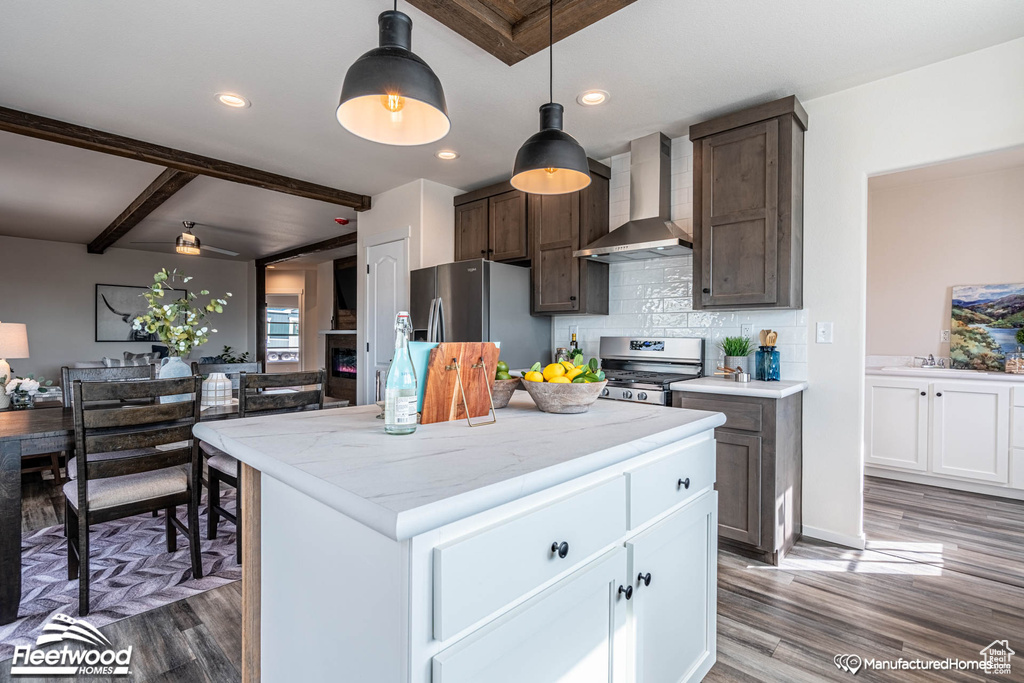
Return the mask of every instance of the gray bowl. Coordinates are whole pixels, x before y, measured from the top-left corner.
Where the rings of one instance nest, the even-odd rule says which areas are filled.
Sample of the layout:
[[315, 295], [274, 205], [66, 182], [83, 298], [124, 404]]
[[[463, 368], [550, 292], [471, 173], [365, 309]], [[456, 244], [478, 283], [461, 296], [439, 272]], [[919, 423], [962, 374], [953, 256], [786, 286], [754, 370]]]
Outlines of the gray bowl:
[[608, 381], [589, 383], [569, 384], [541, 382], [532, 382], [523, 380], [522, 384], [541, 411], [550, 413], [565, 414], [587, 413], [591, 405], [597, 400]]
[[495, 409], [506, 408], [513, 394], [523, 381], [518, 377], [507, 380], [494, 380], [492, 391], [493, 404]]

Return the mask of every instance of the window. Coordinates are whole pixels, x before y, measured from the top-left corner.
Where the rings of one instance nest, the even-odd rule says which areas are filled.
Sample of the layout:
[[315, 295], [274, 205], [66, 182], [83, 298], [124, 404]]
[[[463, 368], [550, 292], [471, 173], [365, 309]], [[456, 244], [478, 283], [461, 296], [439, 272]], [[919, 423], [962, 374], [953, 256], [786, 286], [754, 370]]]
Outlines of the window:
[[300, 344], [299, 309], [295, 307], [272, 306], [268, 305], [267, 310], [267, 363], [300, 363]]

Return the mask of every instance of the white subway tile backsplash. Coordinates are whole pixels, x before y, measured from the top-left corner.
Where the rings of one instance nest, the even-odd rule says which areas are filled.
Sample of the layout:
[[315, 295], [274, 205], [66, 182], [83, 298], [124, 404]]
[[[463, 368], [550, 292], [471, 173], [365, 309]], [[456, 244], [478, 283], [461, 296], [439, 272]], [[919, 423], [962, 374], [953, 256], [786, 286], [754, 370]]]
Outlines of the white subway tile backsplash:
[[[553, 346], [568, 346], [571, 326], [577, 328], [580, 346], [588, 356], [598, 356], [600, 336], [649, 335], [672, 337], [700, 337], [706, 340], [705, 374], [711, 374], [722, 361], [722, 353], [716, 346], [726, 336], [739, 336], [743, 324], [753, 325], [752, 341], [756, 347], [758, 330], [769, 328], [779, 332], [779, 347], [783, 380], [807, 379], [808, 311], [766, 311], [714, 312], [692, 310], [693, 292], [692, 255], [611, 264], [609, 316], [554, 316], [552, 330]], [[693, 146], [687, 137], [672, 139], [671, 218], [684, 230], [692, 233], [692, 162]], [[609, 219], [613, 230], [629, 219], [629, 172], [630, 156], [627, 152], [611, 157], [608, 163], [611, 169]], [[747, 362], [753, 367], [753, 357]]]

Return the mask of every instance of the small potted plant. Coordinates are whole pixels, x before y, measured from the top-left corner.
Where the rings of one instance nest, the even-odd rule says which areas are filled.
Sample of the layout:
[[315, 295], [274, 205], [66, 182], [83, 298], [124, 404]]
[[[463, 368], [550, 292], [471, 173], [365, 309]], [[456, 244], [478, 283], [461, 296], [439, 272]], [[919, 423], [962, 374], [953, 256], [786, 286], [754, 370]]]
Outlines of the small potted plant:
[[725, 337], [718, 345], [725, 357], [723, 362], [725, 367], [735, 369], [742, 366], [744, 372], [750, 372], [748, 357], [752, 351], [751, 340], [747, 337], [738, 336], [734, 337]]
[[1007, 353], [1005, 361], [1005, 372], [1013, 374], [1024, 374], [1024, 349], [1021, 348], [1024, 346], [1024, 328], [1017, 330], [1016, 339], [1018, 345], [1016, 351]]
[[32, 375], [23, 378], [17, 377], [9, 381], [4, 388], [5, 394], [11, 398], [11, 409], [17, 410], [31, 408], [34, 396], [39, 393], [47, 393], [53, 382], [41, 377], [37, 379]]

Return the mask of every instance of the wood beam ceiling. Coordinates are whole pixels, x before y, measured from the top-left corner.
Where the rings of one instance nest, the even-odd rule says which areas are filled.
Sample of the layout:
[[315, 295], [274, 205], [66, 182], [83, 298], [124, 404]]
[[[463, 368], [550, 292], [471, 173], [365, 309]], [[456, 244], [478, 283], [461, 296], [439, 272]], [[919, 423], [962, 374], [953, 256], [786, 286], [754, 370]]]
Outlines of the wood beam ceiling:
[[137, 160], [191, 174], [211, 177], [301, 197], [353, 208], [357, 211], [369, 210], [371, 201], [369, 196], [341, 190], [179, 150], [7, 108], [0, 107], [0, 130], [94, 151]]
[[261, 258], [256, 260], [256, 267], [259, 271], [270, 265], [297, 258], [311, 254], [356, 244], [357, 240], [357, 233], [352, 232], [307, 245], [291, 249]]
[[197, 176], [193, 173], [167, 168], [107, 227], [107, 228], [88, 245], [87, 252], [95, 254], [101, 254], [126, 234], [147, 216]]
[[[543, 0], [409, 0], [409, 3], [510, 66], [548, 47], [548, 3]], [[635, 2], [635, 0], [554, 0], [554, 38], [556, 42], [569, 36]]]

